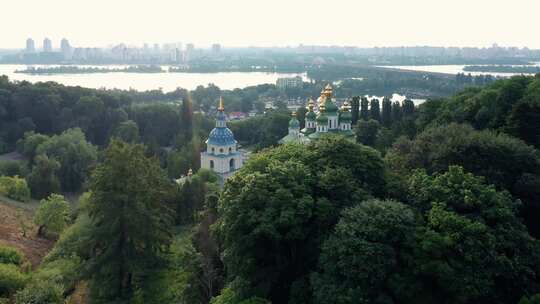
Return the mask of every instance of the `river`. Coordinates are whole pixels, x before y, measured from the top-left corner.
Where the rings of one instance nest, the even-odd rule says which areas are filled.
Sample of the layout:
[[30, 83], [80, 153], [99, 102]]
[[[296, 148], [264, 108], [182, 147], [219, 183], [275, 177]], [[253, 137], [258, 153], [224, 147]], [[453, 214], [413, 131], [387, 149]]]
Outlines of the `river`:
[[[466, 65], [426, 65], [422, 66], [381, 66], [379, 67], [414, 71], [431, 72], [435, 73], [456, 74], [461, 73], [470, 74], [474, 76], [481, 75], [490, 75], [498, 77], [509, 77], [517, 75], [521, 75], [523, 73], [503, 73], [481, 72], [469, 72], [463, 70]], [[540, 62], [534, 62], [533, 65], [540, 66]], [[526, 75], [534, 75], [532, 74], [523, 74]]]
[[[0, 75], [7, 75], [10, 80], [25, 80], [33, 83], [38, 82], [53, 81], [70, 86], [78, 86], [98, 89], [102, 88], [111, 89], [120, 89], [127, 90], [131, 89], [140, 91], [161, 89], [165, 92], [172, 91], [179, 87], [192, 90], [201, 85], [214, 84], [222, 89], [229, 90], [262, 84], [271, 83], [275, 83], [278, 78], [300, 76], [307, 82], [307, 74], [281, 73], [251, 72], [230, 72], [208, 73], [125, 73], [121, 72], [115, 73], [71, 74], [35, 75], [19, 73], [14, 73], [15, 70], [23, 70], [32, 65], [0, 65]], [[110, 68], [121, 68], [127, 66], [110, 65], [112, 66], [99, 66]], [[98, 67], [87, 65], [77, 65], [80, 67]], [[162, 68], [167, 71], [169, 66], [163, 66]], [[35, 65], [32, 67], [44, 67], [41, 65]], [[54, 65], [50, 65], [46, 67], [54, 67]]]

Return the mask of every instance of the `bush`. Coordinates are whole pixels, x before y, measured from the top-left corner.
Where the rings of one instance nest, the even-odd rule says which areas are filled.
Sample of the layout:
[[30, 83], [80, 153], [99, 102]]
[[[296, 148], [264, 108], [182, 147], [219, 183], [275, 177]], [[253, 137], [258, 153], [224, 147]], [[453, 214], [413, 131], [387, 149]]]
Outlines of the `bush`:
[[17, 176], [12, 177], [4, 176], [0, 176], [0, 194], [1, 194], [13, 199], [24, 202], [28, 202], [30, 199], [30, 190], [25, 179]]
[[50, 282], [58, 285], [69, 291], [75, 289], [76, 282], [81, 278], [82, 263], [80, 258], [74, 256], [69, 258], [61, 258], [45, 264], [41, 266], [37, 272], [33, 274], [33, 282]]
[[20, 266], [23, 262], [24, 258], [23, 254], [17, 249], [15, 248], [0, 245], [0, 264], [12, 264]]
[[25, 284], [27, 280], [27, 276], [20, 272], [17, 266], [9, 264], [0, 264], [0, 297], [8, 297], [16, 291], [24, 287]]
[[28, 174], [28, 170], [26, 166], [25, 162], [20, 161], [8, 160], [2, 160], [4, 161], [0, 161], [0, 176], [25, 176]]
[[252, 297], [248, 299], [242, 300], [240, 298], [232, 288], [228, 287], [223, 289], [221, 295], [214, 298], [210, 301], [210, 304], [269, 304], [269, 301], [258, 297]]
[[67, 203], [62, 195], [55, 194], [51, 194], [48, 198], [40, 201], [40, 205], [35, 215], [34, 221], [39, 228], [38, 234], [42, 235], [45, 229], [46, 231], [58, 234], [62, 232], [67, 225], [67, 223], [69, 216], [69, 204]]
[[63, 292], [63, 288], [61, 285], [48, 281], [37, 281], [39, 282], [34, 282], [28, 285], [23, 289], [18, 292], [15, 297], [15, 304], [46, 304], [60, 304], [64, 303]]

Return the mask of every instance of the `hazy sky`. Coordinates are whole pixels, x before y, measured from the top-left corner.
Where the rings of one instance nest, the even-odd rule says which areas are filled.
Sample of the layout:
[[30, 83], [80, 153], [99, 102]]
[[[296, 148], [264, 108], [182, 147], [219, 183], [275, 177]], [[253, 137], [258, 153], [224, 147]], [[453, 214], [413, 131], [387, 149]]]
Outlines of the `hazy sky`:
[[512, 46], [540, 48], [540, 0], [331, 0], [327, 1], [311, 0], [45, 0], [1, 0], [0, 11], [0, 48], [23, 48], [27, 36], [36, 39], [36, 46], [41, 47], [43, 37], [52, 38], [54, 48], [58, 47], [60, 38], [67, 37], [74, 46], [104, 46], [121, 42], [137, 46], [143, 43], [192, 42], [199, 46], [207, 46], [216, 41], [226, 46], [282, 46], [300, 44], [374, 46], [429, 45], [444, 46], [488, 46], [495, 42], [503, 46]]

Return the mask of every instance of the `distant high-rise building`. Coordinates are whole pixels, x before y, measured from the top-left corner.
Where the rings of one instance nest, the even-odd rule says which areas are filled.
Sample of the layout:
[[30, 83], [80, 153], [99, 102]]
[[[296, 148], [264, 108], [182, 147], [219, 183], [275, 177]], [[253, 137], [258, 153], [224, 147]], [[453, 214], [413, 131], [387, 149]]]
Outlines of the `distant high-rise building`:
[[26, 41], [26, 52], [31, 53], [35, 52], [35, 44], [33, 39], [29, 38]]
[[298, 76], [294, 77], [286, 78], [278, 78], [276, 82], [276, 84], [277, 88], [281, 89], [302, 87], [303, 83], [303, 81], [302, 77]]
[[181, 62], [182, 61], [182, 57], [181, 50], [178, 48], [176, 48], [174, 52], [174, 57], [173, 61], [177, 62]]
[[187, 44], [186, 45], [186, 52], [193, 52], [195, 48], [195, 47], [193, 43], [189, 43]]
[[219, 53], [221, 50], [221, 45], [219, 44], [213, 44], [212, 47], [212, 52], [215, 53]]
[[50, 39], [49, 38], [45, 38], [43, 42], [43, 52], [52, 52], [52, 43]]
[[63, 55], [64, 59], [71, 59], [72, 53], [72, 48], [70, 45], [68, 40], [64, 38], [61, 41], [61, 51]]

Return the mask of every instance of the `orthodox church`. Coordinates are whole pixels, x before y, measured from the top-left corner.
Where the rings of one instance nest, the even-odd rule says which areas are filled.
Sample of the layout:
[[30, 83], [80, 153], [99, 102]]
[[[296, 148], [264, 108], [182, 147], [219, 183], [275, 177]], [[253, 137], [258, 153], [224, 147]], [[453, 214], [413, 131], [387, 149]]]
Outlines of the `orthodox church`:
[[307, 112], [305, 116], [305, 127], [300, 131], [300, 124], [294, 111], [293, 116], [289, 122], [288, 135], [281, 139], [280, 143], [294, 142], [303, 143], [307, 143], [311, 141], [316, 140], [327, 134], [338, 134], [354, 140], [354, 135], [351, 124], [352, 122], [351, 107], [346, 100], [341, 108], [338, 107], [332, 97], [333, 89], [331, 85], [327, 85], [323, 91], [317, 101], [317, 110], [315, 110], [315, 102], [310, 98], [308, 105]]
[[225, 179], [243, 166], [243, 153], [238, 150], [238, 146], [233, 134], [226, 124], [227, 117], [224, 111], [223, 99], [220, 98], [215, 128], [210, 133], [206, 143], [207, 147], [206, 151], [201, 152], [201, 168], [203, 168], [211, 170], [218, 174], [221, 178]]

